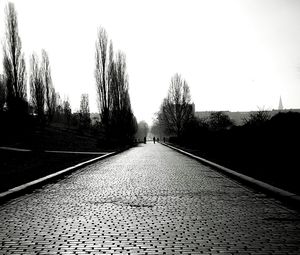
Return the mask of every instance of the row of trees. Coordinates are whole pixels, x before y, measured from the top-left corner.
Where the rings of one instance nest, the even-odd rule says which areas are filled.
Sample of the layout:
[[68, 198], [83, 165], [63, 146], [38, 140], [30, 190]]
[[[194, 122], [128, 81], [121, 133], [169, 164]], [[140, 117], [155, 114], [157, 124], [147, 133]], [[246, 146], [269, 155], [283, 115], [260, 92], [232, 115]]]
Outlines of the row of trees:
[[[6, 8], [5, 12], [6, 16], [6, 28], [4, 44], [4, 54], [3, 61], [4, 73], [0, 77], [0, 113], [3, 118], [9, 117], [7, 122], [16, 127], [16, 122], [24, 122], [24, 118], [37, 120], [39, 124], [43, 126], [48, 123], [55, 121], [67, 123], [68, 126], [74, 124], [78, 126], [81, 130], [90, 128], [91, 124], [88, 94], [81, 94], [80, 111], [72, 114], [70, 103], [68, 99], [62, 100], [60, 96], [55, 90], [52, 81], [49, 57], [46, 51], [42, 50], [41, 57], [34, 53], [30, 56], [30, 62], [29, 77], [27, 75], [24, 54], [22, 51], [21, 39], [19, 35], [17, 15], [14, 4], [9, 3]], [[98, 103], [100, 115], [100, 123], [97, 123], [97, 128], [101, 129], [103, 139], [109, 141], [113, 140], [125, 142], [131, 139], [136, 131], [137, 125], [135, 118], [132, 112], [129, 95], [128, 75], [126, 69], [126, 59], [125, 54], [119, 51], [115, 54], [113, 50], [113, 46], [112, 42], [108, 43], [108, 37], [105, 29], [100, 28], [97, 36], [95, 57], [96, 61], [95, 70], [96, 87], [98, 98]], [[29, 78], [29, 84], [30, 97], [27, 96], [27, 78]]]
[[43, 123], [45, 120], [45, 112], [48, 121], [51, 121], [53, 117], [57, 103], [55, 90], [52, 84], [50, 64], [47, 52], [44, 50], [42, 50], [42, 60], [40, 64], [37, 54], [32, 54], [31, 59], [30, 73], [30, 77], [29, 82], [30, 82], [31, 104], [34, 111], [37, 115], [39, 121]]
[[[9, 116], [9, 120], [13, 125], [17, 121], [23, 121], [26, 116], [33, 116], [41, 124], [50, 123], [54, 117], [56, 121], [63, 121], [70, 124], [72, 112], [69, 99], [61, 100], [60, 94], [56, 92], [52, 82], [51, 69], [49, 57], [46, 51], [42, 49], [41, 56], [41, 60], [35, 52], [31, 55], [30, 60], [29, 79], [30, 97], [28, 100], [27, 91], [27, 74], [23, 50], [20, 35], [19, 37], [17, 14], [13, 3], [9, 3], [6, 8], [5, 12], [6, 16], [6, 30], [5, 32], [3, 66], [4, 73], [0, 77], [0, 113], [6, 113], [6, 116]], [[87, 95], [83, 95], [81, 101], [81, 108], [79, 114], [80, 119], [84, 127], [88, 121], [86, 117], [90, 115], [86, 113], [89, 108]]]
[[34, 52], [31, 56], [30, 61], [30, 72], [29, 76], [30, 94], [30, 100], [28, 100], [27, 93], [27, 74], [24, 55], [22, 51], [22, 46], [21, 39], [19, 35], [17, 15], [14, 4], [8, 3], [5, 13], [6, 15], [6, 24], [5, 38], [3, 48], [4, 57], [3, 58], [3, 67], [4, 73], [0, 77], [0, 111], [3, 112], [4, 110], [15, 120], [21, 120], [30, 113], [35, 114], [40, 122], [44, 122], [46, 120], [51, 121], [54, 115], [57, 104], [57, 95], [52, 83], [50, 63], [48, 55], [46, 51], [42, 49], [42, 58], [40, 62], [38, 57]]
[[[87, 127], [88, 120], [86, 112], [87, 106], [82, 105], [79, 114], [72, 116], [71, 106], [68, 99], [62, 100], [58, 92], [56, 92], [52, 82], [51, 69], [49, 57], [46, 51], [42, 50], [40, 58], [37, 54], [33, 53], [30, 58], [29, 81], [29, 85], [30, 97], [27, 96], [27, 74], [24, 55], [22, 51], [22, 46], [21, 39], [19, 35], [17, 15], [14, 5], [10, 2], [6, 8], [5, 12], [6, 16], [6, 24], [5, 38], [3, 48], [3, 67], [4, 73], [0, 75], [0, 114], [3, 122], [2, 129], [5, 124], [7, 130], [11, 131], [15, 128], [20, 127], [19, 123], [23, 123], [23, 127], [34, 123], [37, 119], [38, 126], [42, 126], [53, 121], [63, 122], [68, 124], [75, 123], [80, 126]], [[88, 105], [88, 99], [86, 95], [81, 99]]]
[[106, 139], [111, 141], [116, 140], [126, 142], [132, 139], [137, 130], [137, 123], [132, 111], [130, 102], [128, 76], [126, 68], [126, 58], [123, 52], [119, 51], [115, 54], [113, 50], [113, 44], [111, 40], [108, 44], [108, 35], [104, 28], [99, 27], [96, 45], [96, 49], [95, 60], [96, 58], [95, 75], [98, 100], [98, 105], [100, 112], [101, 125], [102, 125]]
[[236, 126], [225, 112], [212, 112], [205, 118], [196, 118], [193, 113], [193, 106], [187, 83], [177, 74], [171, 79], [168, 95], [163, 101], [151, 131], [155, 136], [164, 137], [169, 137], [168, 141], [176, 144], [197, 155], [255, 178], [296, 193], [300, 192], [299, 185], [297, 177], [298, 153], [295, 149], [300, 142], [300, 137], [299, 133], [300, 125], [300, 113], [295, 111], [280, 111], [276, 114], [271, 116], [270, 112], [263, 110], [253, 112], [244, 118], [242, 125]]
[[[179, 74], [175, 74], [171, 79], [170, 84], [166, 98], [164, 98], [159, 110], [156, 115], [153, 125], [151, 128], [151, 133], [159, 137], [167, 136], [168, 137], [173, 137], [180, 141], [189, 137], [191, 138], [197, 136], [199, 132], [212, 131], [217, 131], [228, 130], [234, 126], [234, 123], [223, 111], [211, 112], [207, 118], [203, 118], [199, 119], [194, 116], [194, 105], [191, 100], [190, 90], [187, 83]], [[253, 128], [256, 127], [261, 126], [271, 118], [267, 111], [261, 110], [251, 114], [246, 118], [244, 120], [244, 126]]]
[[149, 128], [148, 124], [144, 121], [143, 120], [139, 122], [138, 125], [137, 131], [135, 136], [139, 141], [143, 141], [144, 137], [148, 137], [147, 136], [149, 132]]
[[4, 106], [6, 104], [8, 110], [13, 113], [19, 115], [26, 114], [28, 109], [27, 98], [27, 83], [26, 85], [27, 78], [24, 54], [22, 51], [21, 39], [20, 39], [18, 31], [18, 25], [17, 16], [13, 3], [8, 3], [6, 10], [6, 28], [5, 39], [3, 47], [3, 54], [4, 52], [3, 63], [4, 73], [1, 79], [1, 110]]

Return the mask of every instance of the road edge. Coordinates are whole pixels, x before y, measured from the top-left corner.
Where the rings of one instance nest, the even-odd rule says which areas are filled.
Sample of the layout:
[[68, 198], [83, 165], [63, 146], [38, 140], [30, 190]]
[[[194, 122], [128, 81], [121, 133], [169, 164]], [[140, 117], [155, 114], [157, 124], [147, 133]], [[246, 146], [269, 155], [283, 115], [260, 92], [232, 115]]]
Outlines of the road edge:
[[210, 166], [222, 173], [233, 178], [238, 181], [254, 187], [259, 189], [272, 196], [275, 197], [284, 203], [300, 209], [300, 196], [295, 194], [279, 188], [253, 178], [235, 171], [203, 158], [183, 150], [172, 145], [167, 144], [161, 142], [161, 144], [179, 152], [209, 166]]
[[0, 205], [7, 201], [8, 200], [21, 195], [27, 192], [45, 184], [56, 179], [60, 178], [64, 175], [68, 174], [74, 171], [84, 167], [93, 163], [100, 160], [113, 156], [122, 152], [130, 148], [126, 148], [114, 152], [110, 152], [104, 155], [85, 161], [64, 169], [48, 175], [29, 182], [0, 193]]

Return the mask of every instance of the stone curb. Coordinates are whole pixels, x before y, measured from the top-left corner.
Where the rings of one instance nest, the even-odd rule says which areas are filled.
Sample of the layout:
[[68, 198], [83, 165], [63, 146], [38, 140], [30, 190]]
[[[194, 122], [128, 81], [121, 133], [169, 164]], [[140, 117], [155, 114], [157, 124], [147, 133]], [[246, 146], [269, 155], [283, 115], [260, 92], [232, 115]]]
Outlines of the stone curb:
[[0, 204], [27, 191], [31, 190], [38, 187], [45, 183], [61, 177], [66, 174], [71, 172], [88, 165], [97, 161], [105, 158], [110, 157], [124, 151], [124, 149], [122, 150], [108, 153], [104, 155], [88, 160], [62, 170], [46, 176], [24, 184], [13, 188], [1, 193], [0, 194]]
[[173, 146], [165, 143], [160, 143], [179, 152], [185, 155], [195, 159], [201, 162], [213, 167], [223, 173], [230, 176], [239, 181], [255, 187], [277, 198], [283, 202], [287, 202], [287, 203], [296, 207], [299, 209], [300, 207], [300, 196], [276, 187], [261, 181], [257, 180], [253, 178], [237, 172], [228, 168], [222, 166], [213, 162], [200, 157]]

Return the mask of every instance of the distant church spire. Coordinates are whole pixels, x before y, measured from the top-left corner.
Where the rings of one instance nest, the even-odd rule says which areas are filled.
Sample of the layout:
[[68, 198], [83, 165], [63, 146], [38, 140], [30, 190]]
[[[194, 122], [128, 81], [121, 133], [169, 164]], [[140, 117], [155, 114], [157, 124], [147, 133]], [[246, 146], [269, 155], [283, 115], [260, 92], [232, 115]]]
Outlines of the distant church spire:
[[278, 109], [279, 110], [283, 110], [283, 106], [281, 96], [280, 97]]

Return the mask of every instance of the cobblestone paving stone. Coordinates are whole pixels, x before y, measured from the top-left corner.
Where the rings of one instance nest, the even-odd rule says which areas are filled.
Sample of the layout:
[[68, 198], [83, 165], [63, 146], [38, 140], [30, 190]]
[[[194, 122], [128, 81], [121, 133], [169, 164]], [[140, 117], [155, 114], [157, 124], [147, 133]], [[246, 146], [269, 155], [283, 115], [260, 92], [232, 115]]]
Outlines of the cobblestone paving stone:
[[145, 144], [84, 168], [55, 183], [49, 184], [35, 191], [12, 200], [0, 206], [0, 234], [1, 244], [0, 254], [300, 254], [300, 214], [286, 208], [261, 193], [248, 189], [225, 177], [198, 162], [159, 144]]

